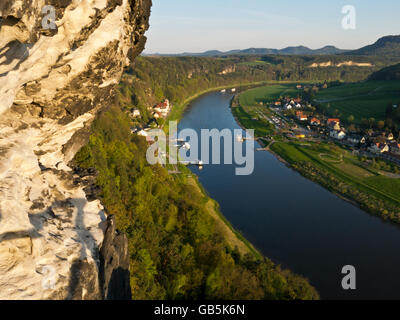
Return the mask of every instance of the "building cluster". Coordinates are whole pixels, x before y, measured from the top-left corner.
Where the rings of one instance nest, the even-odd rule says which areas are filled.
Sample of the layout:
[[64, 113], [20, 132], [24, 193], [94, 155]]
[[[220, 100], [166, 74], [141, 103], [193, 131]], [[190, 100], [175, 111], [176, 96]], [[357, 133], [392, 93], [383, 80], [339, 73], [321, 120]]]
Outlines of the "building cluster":
[[285, 97], [287, 98], [284, 98], [275, 102], [274, 105], [275, 107], [279, 107], [284, 109], [285, 110], [300, 109], [305, 107], [304, 103], [303, 105], [302, 103], [302, 99], [300, 98], [294, 98], [294, 99]]
[[164, 101], [158, 104], [152, 108], [153, 113], [152, 114], [155, 119], [164, 118], [166, 118], [171, 109], [171, 107], [170, 103], [168, 99], [164, 99]]
[[397, 140], [392, 133], [388, 133], [376, 132], [369, 135], [364, 135], [352, 133], [348, 133], [345, 127], [342, 126], [339, 118], [330, 118], [325, 121], [322, 121], [315, 116], [308, 116], [302, 111], [296, 111], [296, 119], [306, 125], [320, 128], [319, 132], [328, 136], [333, 139], [354, 147], [358, 147], [362, 150], [375, 154], [384, 154], [390, 157], [400, 159], [400, 135]]
[[[159, 122], [156, 120], [158, 119], [167, 117], [172, 107], [168, 99], [164, 99], [161, 103], [159, 103], [153, 107], [149, 108], [149, 111], [151, 111], [153, 116], [146, 125], [133, 127], [131, 129], [131, 134], [136, 134], [140, 136], [145, 137], [148, 143], [154, 143], [154, 138], [148, 133], [151, 129], [156, 127], [160, 127]], [[131, 118], [135, 118], [140, 117], [140, 112], [136, 109], [131, 109], [130, 114]]]

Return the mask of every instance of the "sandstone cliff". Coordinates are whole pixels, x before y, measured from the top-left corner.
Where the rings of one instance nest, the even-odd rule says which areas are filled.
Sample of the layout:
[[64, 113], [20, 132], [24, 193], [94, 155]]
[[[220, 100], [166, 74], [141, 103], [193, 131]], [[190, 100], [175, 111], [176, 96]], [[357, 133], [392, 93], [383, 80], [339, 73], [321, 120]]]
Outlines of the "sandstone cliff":
[[152, 0], [1, 0], [0, 5], [0, 299], [82, 299], [129, 298], [128, 256], [126, 238], [117, 232], [113, 218], [107, 216], [99, 200], [85, 191], [92, 190], [93, 173], [73, 170], [67, 165], [86, 140], [88, 129], [97, 112], [110, 103], [125, 66], [143, 50]]

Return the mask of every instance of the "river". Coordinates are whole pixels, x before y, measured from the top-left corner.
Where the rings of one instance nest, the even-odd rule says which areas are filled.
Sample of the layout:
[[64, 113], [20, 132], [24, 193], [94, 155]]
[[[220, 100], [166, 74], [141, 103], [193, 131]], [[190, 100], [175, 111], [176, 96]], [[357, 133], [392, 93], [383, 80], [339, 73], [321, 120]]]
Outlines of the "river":
[[[368, 214], [350, 203], [343, 200], [316, 184], [306, 179], [277, 160], [275, 156], [266, 151], [256, 151], [255, 156], [255, 169], [253, 174], [248, 176], [235, 176], [235, 165], [206, 165], [202, 170], [191, 168], [211, 197], [218, 201], [223, 214], [250, 242], [266, 256], [282, 266], [306, 277], [319, 292], [322, 299], [400, 299], [400, 227], [391, 223], [387, 223], [377, 217]], [[212, 93], [201, 97], [191, 103], [179, 125], [179, 129], [191, 128], [197, 131], [201, 129], [240, 129], [232, 115], [229, 105], [232, 94]], [[357, 290], [345, 291], [342, 287], [342, 268], [346, 265], [355, 266], [357, 273], [356, 281]]]

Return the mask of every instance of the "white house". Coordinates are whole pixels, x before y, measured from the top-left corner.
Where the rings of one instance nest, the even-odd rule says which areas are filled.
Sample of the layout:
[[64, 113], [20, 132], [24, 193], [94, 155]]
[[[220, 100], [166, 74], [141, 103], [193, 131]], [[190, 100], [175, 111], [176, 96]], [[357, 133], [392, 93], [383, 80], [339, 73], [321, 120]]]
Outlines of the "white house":
[[132, 109], [131, 112], [131, 117], [134, 118], [140, 117], [141, 115], [140, 111], [137, 109]]
[[169, 113], [170, 109], [170, 104], [168, 99], [165, 99], [162, 103], [158, 104], [155, 108], [154, 106], [154, 111], [159, 113], [163, 115], [161, 116], [165, 116]]
[[291, 110], [292, 109], [292, 105], [288, 104], [286, 104], [285, 107], [286, 110]]
[[154, 112], [153, 115], [154, 118], [157, 119], [164, 117], [162, 116], [164, 115], [160, 112]]
[[144, 131], [146, 130], [142, 130], [138, 132], [138, 134], [139, 136], [148, 137], [148, 132]]
[[366, 138], [362, 136], [358, 135], [352, 135], [347, 138], [348, 142], [349, 142], [355, 145], [360, 144], [365, 144], [366, 142]]
[[331, 137], [338, 140], [342, 140], [346, 137], [346, 133], [342, 130], [331, 130], [330, 133], [330, 137]]
[[389, 151], [389, 146], [385, 143], [376, 143], [369, 147], [369, 151], [376, 154], [381, 154]]

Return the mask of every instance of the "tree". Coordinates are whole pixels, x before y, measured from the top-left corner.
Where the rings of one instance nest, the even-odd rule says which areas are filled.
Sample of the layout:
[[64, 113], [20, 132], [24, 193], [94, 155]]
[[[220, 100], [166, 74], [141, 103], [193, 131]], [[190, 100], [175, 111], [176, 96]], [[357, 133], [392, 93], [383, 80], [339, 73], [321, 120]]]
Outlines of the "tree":
[[374, 125], [375, 123], [375, 118], [372, 117], [368, 119], [368, 122], [371, 129]]
[[381, 131], [385, 126], [385, 122], [383, 121], [379, 121], [377, 122], [377, 126]]

